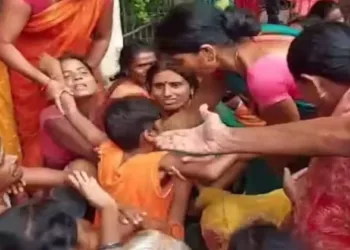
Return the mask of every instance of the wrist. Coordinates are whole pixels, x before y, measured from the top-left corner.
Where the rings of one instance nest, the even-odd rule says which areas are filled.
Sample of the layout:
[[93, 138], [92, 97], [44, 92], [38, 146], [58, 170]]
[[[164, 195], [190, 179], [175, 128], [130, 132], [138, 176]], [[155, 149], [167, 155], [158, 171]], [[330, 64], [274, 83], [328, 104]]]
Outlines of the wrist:
[[119, 213], [119, 207], [117, 203], [112, 199], [108, 201], [107, 201], [103, 204], [102, 205], [100, 208], [102, 211], [106, 211], [107, 212], [112, 211], [116, 212], [117, 210]]

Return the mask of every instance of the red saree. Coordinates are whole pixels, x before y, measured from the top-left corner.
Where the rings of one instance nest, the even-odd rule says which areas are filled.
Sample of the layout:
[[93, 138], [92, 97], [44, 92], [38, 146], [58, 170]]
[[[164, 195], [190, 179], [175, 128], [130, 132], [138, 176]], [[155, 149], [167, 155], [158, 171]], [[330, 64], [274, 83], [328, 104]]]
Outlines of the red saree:
[[[312, 160], [307, 173], [305, 182], [298, 183], [297, 186], [300, 190], [302, 199], [296, 203], [295, 211], [296, 228], [299, 235], [308, 246], [304, 249], [313, 250], [346, 250], [350, 249], [350, 158], [340, 157], [317, 157]], [[350, 92], [348, 92], [338, 106], [332, 116], [350, 116], [350, 103], [349, 98]]]
[[[91, 35], [101, 14], [106, 0], [63, 0], [52, 5], [43, 11], [32, 16], [16, 42], [16, 46], [21, 52], [32, 64], [37, 65], [40, 55], [45, 52], [55, 57], [59, 57], [66, 52], [70, 52], [83, 55], [88, 52], [91, 42]], [[41, 163], [41, 157], [39, 141], [39, 117], [42, 110], [49, 105], [44, 93], [40, 92], [40, 85], [35, 83], [24, 77], [13, 69], [10, 73], [10, 78], [16, 118], [18, 125], [18, 131], [21, 142], [23, 154], [23, 164], [30, 167], [37, 166]]]

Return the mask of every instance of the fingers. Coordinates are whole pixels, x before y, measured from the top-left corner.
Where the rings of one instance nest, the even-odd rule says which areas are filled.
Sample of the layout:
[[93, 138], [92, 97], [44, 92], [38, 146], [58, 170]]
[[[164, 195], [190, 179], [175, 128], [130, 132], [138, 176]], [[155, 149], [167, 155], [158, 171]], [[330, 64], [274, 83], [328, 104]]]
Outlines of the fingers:
[[68, 178], [75, 188], [79, 189], [94, 182], [95, 184], [96, 180], [94, 178], [90, 177], [89, 177], [87, 173], [83, 171], [74, 171], [70, 174], [69, 174]]
[[175, 166], [171, 166], [171, 168], [170, 168], [172, 173], [180, 179], [185, 181], [187, 180], [186, 177], [184, 177], [181, 173]]
[[209, 117], [211, 113], [208, 109], [209, 108], [207, 104], [202, 104], [199, 109], [201, 115], [203, 119], [203, 120], [207, 120]]
[[25, 191], [24, 188], [26, 185], [27, 184], [23, 181], [21, 180], [17, 183], [12, 185], [8, 188], [6, 192], [9, 194], [11, 194], [16, 195], [24, 192]]
[[147, 216], [147, 213], [138, 211], [133, 209], [127, 209], [123, 208], [125, 209], [120, 209], [121, 215], [121, 223], [125, 225], [129, 224], [138, 225], [143, 221], [145, 216]]
[[305, 168], [293, 174], [292, 176], [294, 180], [297, 180], [304, 176], [307, 172], [308, 170], [308, 168]]

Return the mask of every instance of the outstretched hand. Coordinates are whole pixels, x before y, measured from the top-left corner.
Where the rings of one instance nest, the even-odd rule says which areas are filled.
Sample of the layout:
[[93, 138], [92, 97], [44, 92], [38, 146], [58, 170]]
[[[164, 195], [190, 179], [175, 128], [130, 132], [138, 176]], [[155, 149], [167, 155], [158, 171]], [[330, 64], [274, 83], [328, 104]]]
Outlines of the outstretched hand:
[[211, 154], [224, 153], [227, 146], [230, 135], [228, 128], [221, 121], [219, 116], [215, 113], [208, 111], [208, 105], [204, 104], [200, 108], [200, 113], [204, 121], [201, 125], [191, 129], [176, 130], [163, 132], [156, 139], [156, 143], [159, 148], [167, 150], [173, 150], [187, 153], [192, 154], [204, 155]]
[[108, 206], [118, 205], [116, 203], [110, 195], [105, 191], [102, 188], [97, 182], [97, 180], [93, 177], [87, 176], [89, 175], [85, 172], [81, 171], [74, 171], [73, 173], [68, 176], [68, 178], [74, 188], [75, 188], [88, 200], [91, 205], [98, 209], [102, 209]]

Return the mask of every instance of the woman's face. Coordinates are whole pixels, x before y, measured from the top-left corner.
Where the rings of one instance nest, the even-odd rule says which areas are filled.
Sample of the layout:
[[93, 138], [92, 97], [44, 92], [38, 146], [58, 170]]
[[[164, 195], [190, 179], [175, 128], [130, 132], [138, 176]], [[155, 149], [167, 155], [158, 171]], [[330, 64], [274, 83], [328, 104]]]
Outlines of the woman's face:
[[0, 191], [7, 189], [7, 188], [21, 179], [23, 175], [23, 172], [20, 166], [18, 166], [18, 157], [14, 155], [7, 155], [5, 154], [3, 146], [1, 140], [0, 141]]
[[140, 84], [145, 84], [147, 71], [153, 66], [156, 61], [156, 56], [154, 52], [150, 51], [146, 51], [138, 54], [133, 60], [133, 61], [130, 66], [129, 71], [129, 77]]
[[151, 94], [154, 99], [162, 106], [165, 111], [171, 112], [175, 112], [181, 108], [188, 103], [191, 97], [193, 91], [190, 86], [188, 82], [181, 76], [173, 71], [169, 70], [165, 70], [156, 74], [153, 78], [151, 89]]
[[329, 80], [319, 76], [305, 76], [299, 82], [298, 86], [302, 93], [304, 100], [316, 106], [321, 115], [330, 115], [333, 111], [346, 92], [349, 88], [345, 85], [341, 85]]
[[61, 62], [61, 66], [66, 83], [71, 89], [75, 97], [79, 98], [80, 97], [86, 97], [91, 96], [95, 94], [97, 90], [97, 83], [91, 71], [80, 61], [76, 59], [66, 59]]
[[195, 73], [200, 76], [207, 75], [212, 73], [216, 71], [219, 67], [219, 65], [216, 57], [217, 51], [213, 46], [209, 45], [203, 45], [198, 53], [179, 53], [172, 56], [174, 67], [181, 72]]
[[341, 8], [336, 8], [334, 9], [327, 15], [326, 20], [328, 21], [345, 22], [345, 19], [340, 9]]

